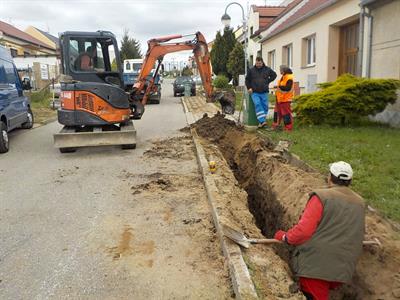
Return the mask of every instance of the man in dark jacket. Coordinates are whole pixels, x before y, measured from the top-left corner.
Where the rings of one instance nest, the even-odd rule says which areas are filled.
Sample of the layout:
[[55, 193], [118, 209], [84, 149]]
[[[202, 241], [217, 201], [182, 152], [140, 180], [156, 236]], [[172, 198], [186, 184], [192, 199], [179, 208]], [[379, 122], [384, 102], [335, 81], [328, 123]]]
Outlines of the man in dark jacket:
[[277, 75], [273, 70], [265, 65], [261, 57], [257, 57], [256, 60], [255, 66], [250, 69], [247, 74], [246, 79], [246, 86], [254, 104], [256, 113], [256, 116], [259, 123], [258, 127], [260, 128], [266, 126], [266, 119], [268, 111], [268, 98], [269, 86], [270, 82], [274, 81]]
[[347, 162], [339, 161], [330, 165], [330, 174], [328, 180], [328, 188], [314, 190], [311, 194], [308, 202], [298, 223], [286, 232], [281, 230], [275, 233], [275, 239], [285, 242], [295, 247], [292, 259], [293, 270], [299, 279], [300, 287], [307, 300], [329, 300], [329, 290], [339, 287], [343, 283], [349, 283], [354, 273], [357, 261], [361, 254], [365, 228], [365, 205], [363, 199], [349, 188], [354, 173], [351, 167]]

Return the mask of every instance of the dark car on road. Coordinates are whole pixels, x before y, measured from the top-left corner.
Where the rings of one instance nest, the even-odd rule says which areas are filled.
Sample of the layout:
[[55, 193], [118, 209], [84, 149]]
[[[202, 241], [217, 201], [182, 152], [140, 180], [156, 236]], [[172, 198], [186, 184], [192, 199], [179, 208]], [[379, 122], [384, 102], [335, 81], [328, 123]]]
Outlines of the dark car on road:
[[9, 149], [9, 141], [8, 132], [16, 128], [23, 127], [21, 128], [29, 129], [33, 127], [33, 116], [28, 98], [23, 93], [23, 89], [30, 89], [30, 84], [28, 80], [21, 81], [11, 56], [9, 50], [1, 46], [0, 47], [0, 153], [6, 153]]
[[185, 85], [190, 85], [191, 87], [191, 96], [195, 96], [196, 94], [196, 84], [192, 78], [188, 76], [178, 76], [175, 80], [173, 84], [173, 88], [174, 94], [175, 97], [179, 95], [183, 95], [185, 92]]

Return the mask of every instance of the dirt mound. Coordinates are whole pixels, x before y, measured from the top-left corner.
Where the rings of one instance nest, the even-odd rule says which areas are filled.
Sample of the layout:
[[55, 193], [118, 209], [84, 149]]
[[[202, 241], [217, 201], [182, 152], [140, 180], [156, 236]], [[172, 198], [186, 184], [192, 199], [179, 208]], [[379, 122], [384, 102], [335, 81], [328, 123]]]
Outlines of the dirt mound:
[[218, 112], [213, 118], [212, 116], [212, 122], [210, 122], [211, 118], [209, 118], [207, 114], [204, 114], [203, 118], [196, 122], [196, 129], [198, 134], [213, 141], [217, 141], [225, 135], [229, 131], [236, 127], [235, 122], [230, 120], [225, 119], [223, 115]]
[[[308, 193], [314, 189], [325, 186], [324, 176], [314, 172], [310, 172], [311, 168], [291, 164], [287, 157], [278, 152], [273, 151], [274, 147], [272, 142], [245, 132], [221, 116], [216, 116], [212, 118], [205, 117], [195, 124], [195, 128], [200, 136], [216, 144], [234, 173], [241, 187], [247, 191], [249, 208], [252, 212], [260, 229], [265, 236], [271, 237], [278, 228], [287, 229], [297, 222], [308, 199]], [[364, 252], [357, 266], [357, 271], [351, 284], [345, 286], [334, 295], [332, 299], [395, 299], [400, 297], [400, 234], [386, 220], [374, 212], [368, 211], [366, 215], [366, 232], [365, 239], [379, 238], [382, 243], [382, 249], [375, 246], [364, 247]], [[275, 249], [276, 253], [286, 261], [288, 257], [288, 250], [280, 247]], [[239, 220], [234, 220], [241, 224]]]

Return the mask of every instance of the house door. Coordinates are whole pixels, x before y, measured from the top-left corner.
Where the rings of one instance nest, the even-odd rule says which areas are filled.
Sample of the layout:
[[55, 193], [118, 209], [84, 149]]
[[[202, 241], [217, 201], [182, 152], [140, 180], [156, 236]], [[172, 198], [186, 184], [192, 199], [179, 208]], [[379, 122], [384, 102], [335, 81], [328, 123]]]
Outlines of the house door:
[[354, 23], [352, 24], [341, 27], [340, 38], [340, 46], [339, 69], [339, 75], [345, 73], [349, 73], [357, 76], [357, 68], [358, 56], [359, 48], [358, 50], [359, 40], [359, 23]]

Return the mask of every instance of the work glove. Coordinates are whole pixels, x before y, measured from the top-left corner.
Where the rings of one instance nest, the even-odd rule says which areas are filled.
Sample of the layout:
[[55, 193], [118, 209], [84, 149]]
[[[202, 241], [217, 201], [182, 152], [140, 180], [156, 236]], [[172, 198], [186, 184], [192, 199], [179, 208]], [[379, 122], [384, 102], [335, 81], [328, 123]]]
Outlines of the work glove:
[[279, 230], [275, 233], [274, 238], [275, 239], [279, 241], [283, 241], [284, 243], [285, 239], [286, 232], [281, 230]]

